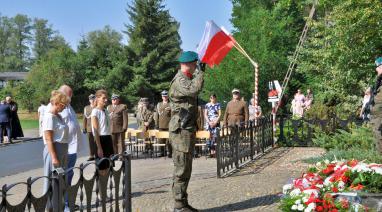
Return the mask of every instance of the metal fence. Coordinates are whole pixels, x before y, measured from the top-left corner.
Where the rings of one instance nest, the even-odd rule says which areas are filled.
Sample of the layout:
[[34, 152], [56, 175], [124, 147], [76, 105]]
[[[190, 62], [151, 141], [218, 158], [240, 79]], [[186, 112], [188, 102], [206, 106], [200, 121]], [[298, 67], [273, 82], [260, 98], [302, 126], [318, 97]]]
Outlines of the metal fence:
[[217, 141], [217, 147], [216, 151], [217, 157], [217, 176], [220, 178], [234, 171], [263, 153], [270, 147], [274, 145], [273, 133], [272, 116], [268, 115], [259, 119], [255, 122], [249, 122], [245, 125], [241, 126], [227, 127], [223, 127], [218, 134]]
[[[126, 153], [122, 155], [116, 155], [110, 158], [104, 158], [97, 162], [86, 162], [77, 167], [72, 168], [61, 172], [57, 170], [53, 172], [51, 177], [45, 177], [30, 178], [25, 182], [21, 182], [8, 185], [6, 184], [2, 187], [1, 194], [0, 212], [46, 211], [60, 212], [65, 210], [65, 202], [67, 202], [66, 210], [75, 211], [75, 210], [84, 211], [132, 211], [131, 198], [131, 155]], [[38, 197], [32, 192], [32, 188], [36, 182], [44, 179], [49, 179], [49, 188], [47, 192]], [[9, 199], [19, 191], [13, 189], [19, 186], [26, 186], [26, 194], [23, 199], [16, 204], [10, 204]], [[79, 178], [76, 184], [67, 185], [66, 177], [69, 171], [79, 171]], [[90, 173], [90, 177], [85, 174], [84, 170], [95, 166], [95, 170]], [[99, 170], [99, 164], [106, 163], [109, 167], [104, 170]]]
[[363, 124], [362, 120], [358, 119], [353, 115], [345, 119], [342, 119], [336, 115], [332, 115], [325, 119], [311, 118], [313, 119], [303, 118], [294, 118], [291, 116], [280, 116], [278, 119], [279, 124], [278, 133], [278, 143], [282, 143], [288, 146], [311, 146], [314, 136], [315, 132], [322, 131], [327, 133], [331, 133], [335, 132], [339, 129], [347, 130], [354, 126], [359, 126]]

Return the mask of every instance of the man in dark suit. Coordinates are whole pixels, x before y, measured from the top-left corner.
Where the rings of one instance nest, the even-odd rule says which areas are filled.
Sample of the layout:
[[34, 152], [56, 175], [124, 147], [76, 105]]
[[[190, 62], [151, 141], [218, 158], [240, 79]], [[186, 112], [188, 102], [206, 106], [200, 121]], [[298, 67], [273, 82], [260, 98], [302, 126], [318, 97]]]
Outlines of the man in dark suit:
[[108, 112], [109, 112], [111, 124], [110, 126], [112, 137], [114, 153], [117, 154], [121, 154], [126, 150], [125, 139], [125, 133], [127, 129], [128, 125], [128, 121], [127, 106], [124, 104], [120, 104], [120, 99], [119, 95], [115, 94], [113, 94], [111, 98], [112, 100], [112, 104], [107, 107]]
[[0, 102], [0, 143], [3, 143], [4, 141], [4, 130], [6, 130], [7, 131], [8, 139], [9, 142], [12, 143], [11, 132], [10, 119], [11, 109], [9, 105], [4, 103], [6, 102], [4, 100]]

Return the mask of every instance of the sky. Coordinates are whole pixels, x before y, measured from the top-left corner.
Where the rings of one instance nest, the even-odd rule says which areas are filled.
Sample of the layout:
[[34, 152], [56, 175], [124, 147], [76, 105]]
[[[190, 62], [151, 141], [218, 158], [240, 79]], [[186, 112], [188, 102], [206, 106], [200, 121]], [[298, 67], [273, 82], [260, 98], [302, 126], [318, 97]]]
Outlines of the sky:
[[[114, 29], [121, 32], [125, 29], [124, 23], [129, 23], [128, 16], [126, 12], [127, 4], [132, 2], [132, 0], [0, 0], [0, 14], [3, 16], [13, 17], [17, 14], [24, 14], [32, 18], [40, 18], [47, 19], [55, 31], [56, 29], [75, 50], [81, 37], [90, 31], [102, 29], [104, 26], [109, 25]], [[180, 24], [179, 32], [182, 40], [182, 50], [195, 50], [202, 36], [206, 20], [214, 20], [218, 26], [223, 26], [231, 32], [233, 26], [230, 22], [232, 7], [230, 0], [164, 0], [164, 4], [171, 14]], [[124, 34], [124, 43], [127, 43], [127, 38]]]

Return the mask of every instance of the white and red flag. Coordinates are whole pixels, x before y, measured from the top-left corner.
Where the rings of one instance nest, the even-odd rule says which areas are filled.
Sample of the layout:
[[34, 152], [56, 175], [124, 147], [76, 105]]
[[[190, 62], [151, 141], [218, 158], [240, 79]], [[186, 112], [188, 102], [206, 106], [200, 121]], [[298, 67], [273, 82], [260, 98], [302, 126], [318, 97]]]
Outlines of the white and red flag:
[[204, 32], [203, 36], [197, 48], [197, 52], [202, 63], [208, 64], [211, 68], [215, 65], [218, 65], [227, 54], [231, 50], [235, 43], [235, 41], [232, 36], [230, 36], [228, 32], [223, 28], [218, 27], [213, 21], [207, 21]]

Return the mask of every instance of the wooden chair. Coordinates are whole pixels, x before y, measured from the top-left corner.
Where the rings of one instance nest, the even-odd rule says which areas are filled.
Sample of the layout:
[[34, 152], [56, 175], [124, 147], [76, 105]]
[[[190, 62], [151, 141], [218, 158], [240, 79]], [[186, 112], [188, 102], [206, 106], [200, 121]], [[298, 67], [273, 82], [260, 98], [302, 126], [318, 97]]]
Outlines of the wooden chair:
[[197, 144], [196, 142], [195, 147], [197, 147], [201, 149], [201, 153], [203, 154], [203, 151], [207, 156], [206, 152], [207, 148], [206, 147], [206, 141], [211, 138], [210, 137], [211, 135], [209, 131], [198, 131], [196, 132], [196, 136]]
[[145, 140], [150, 137], [149, 136], [148, 132], [144, 132], [141, 130], [133, 130], [131, 133], [131, 138], [134, 138], [135, 143], [133, 145], [133, 149], [136, 153], [138, 159], [139, 153], [140, 152], [144, 152], [147, 142], [146, 144]]
[[[169, 137], [169, 132], [167, 131], [158, 131], [155, 136], [155, 140], [153, 144], [154, 152], [156, 157], [158, 156], [159, 148], [160, 147], [164, 147], [165, 149], [166, 144], [168, 144], [169, 140], [168, 141]], [[159, 139], [167, 139], [166, 142], [166, 143], [159, 143]]]

